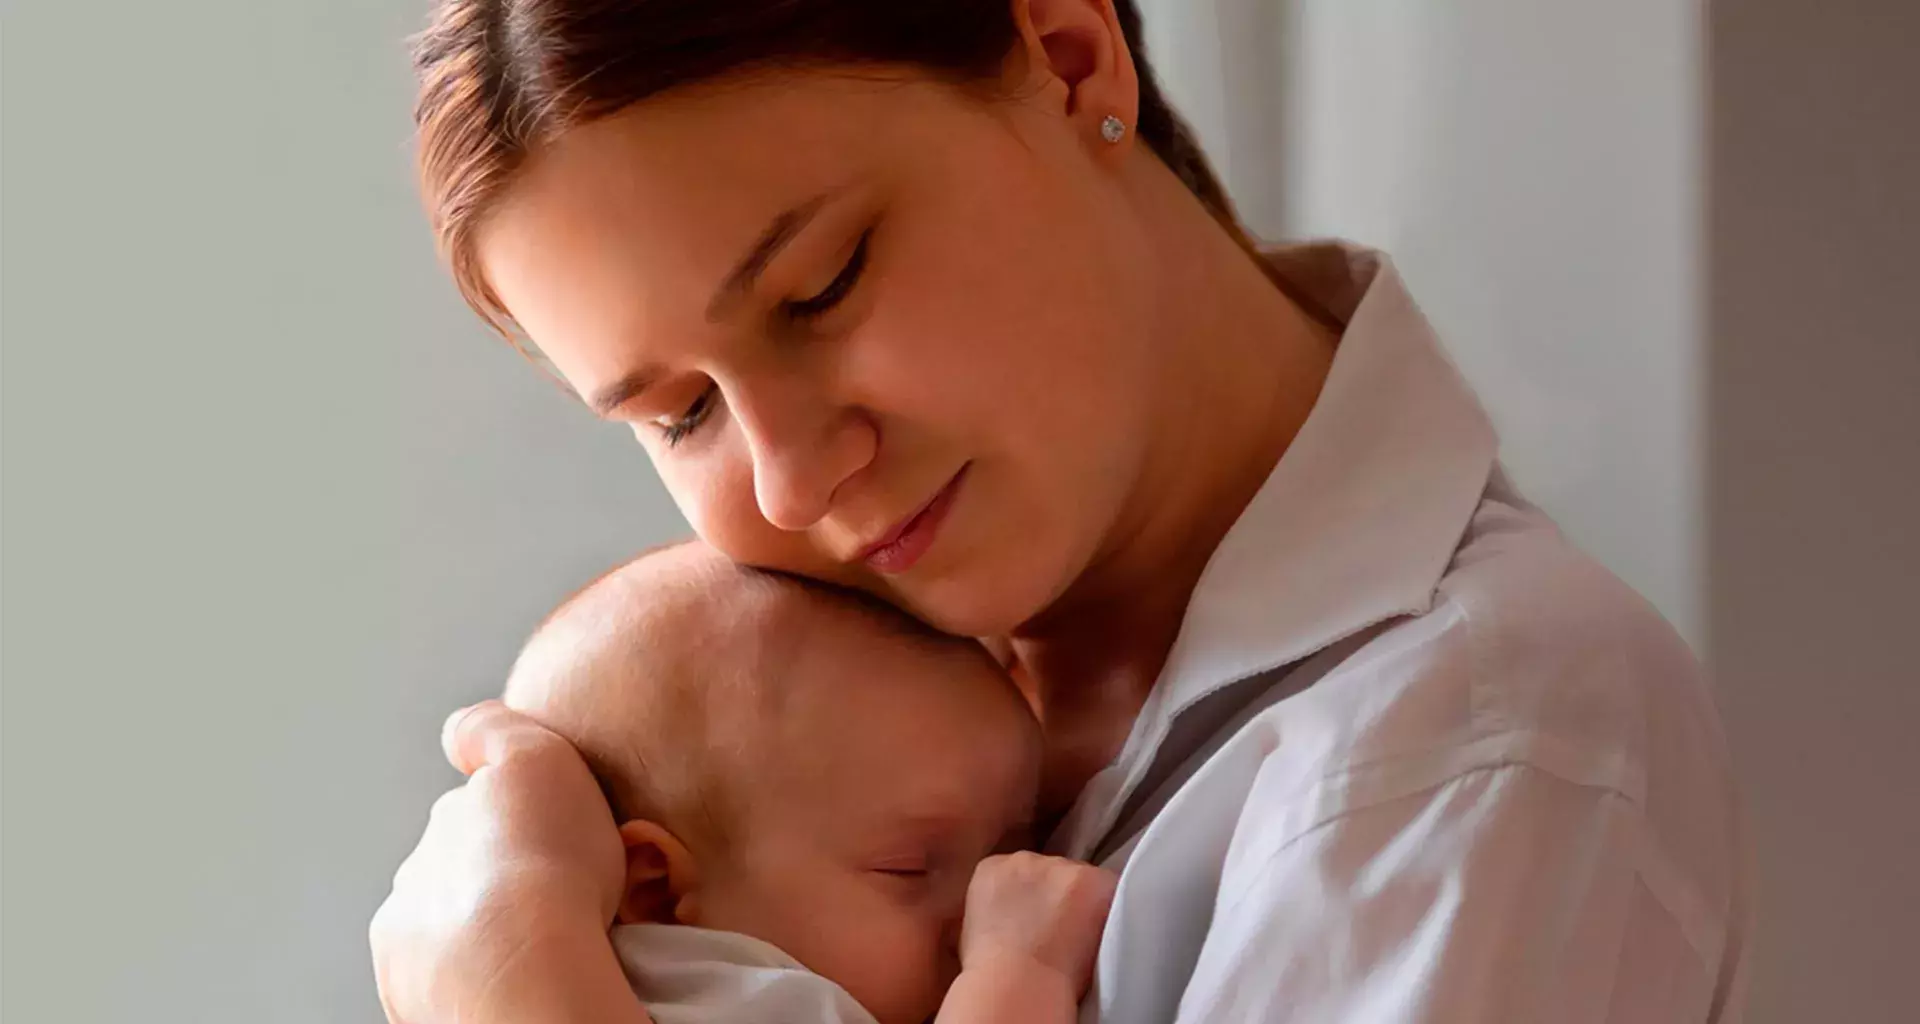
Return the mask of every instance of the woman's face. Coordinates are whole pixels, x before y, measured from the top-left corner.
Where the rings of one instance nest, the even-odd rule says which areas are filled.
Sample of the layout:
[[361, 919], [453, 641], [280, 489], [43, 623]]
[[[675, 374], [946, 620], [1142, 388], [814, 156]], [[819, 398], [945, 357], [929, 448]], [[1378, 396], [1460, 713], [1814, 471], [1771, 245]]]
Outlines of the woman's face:
[[570, 132], [531, 160], [478, 237], [481, 265], [503, 305], [571, 387], [600, 415], [631, 426], [681, 510], [703, 538], [738, 561], [862, 587], [953, 633], [1005, 634], [1048, 606], [1114, 541], [1139, 482], [1156, 387], [1150, 355], [1155, 313], [1147, 247], [1127, 203], [1123, 171], [1133, 145], [1099, 141], [1096, 116], [1071, 108], [1064, 85], [990, 103], [933, 81], [798, 73], [665, 95]]

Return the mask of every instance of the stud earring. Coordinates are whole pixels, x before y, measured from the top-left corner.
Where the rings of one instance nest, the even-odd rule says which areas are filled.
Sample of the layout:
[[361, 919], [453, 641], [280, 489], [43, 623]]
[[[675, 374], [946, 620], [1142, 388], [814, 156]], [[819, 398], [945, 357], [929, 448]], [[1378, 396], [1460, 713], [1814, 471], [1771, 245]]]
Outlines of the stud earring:
[[1108, 115], [1103, 120], [1100, 127], [1101, 134], [1104, 140], [1109, 143], [1119, 143], [1124, 137], [1127, 130], [1126, 123], [1115, 115]]

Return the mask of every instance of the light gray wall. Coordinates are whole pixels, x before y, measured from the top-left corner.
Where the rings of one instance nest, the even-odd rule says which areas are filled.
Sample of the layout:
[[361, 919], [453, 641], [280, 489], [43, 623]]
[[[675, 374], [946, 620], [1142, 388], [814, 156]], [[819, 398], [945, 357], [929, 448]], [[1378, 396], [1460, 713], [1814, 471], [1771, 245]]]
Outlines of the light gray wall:
[[1898, 0], [1747, 1], [1714, 5], [1711, 21], [1710, 293], [1710, 626], [1724, 709], [1752, 815], [1763, 883], [1753, 1022], [1896, 1022], [1919, 1018], [1914, 981], [1920, 958], [1920, 737], [1920, 439], [1920, 113], [1920, 6]]
[[1693, 640], [1702, 639], [1700, 518], [1702, 505], [1698, 324], [1699, 21], [1694, 5], [1661, 0], [1585, 3], [1572, 0], [1368, 0], [1143, 0], [1160, 69], [1251, 223], [1271, 237], [1341, 236], [1388, 249], [1503, 433], [1503, 457], [1525, 491], [1554, 514], [1576, 540], [1650, 597]]
[[0, 444], [4, 444], [4, 739], [4, 1018], [10, 1024], [340, 1022], [377, 1020], [364, 926], [435, 794], [454, 780], [435, 749], [439, 719], [457, 704], [496, 691], [507, 660], [540, 612], [594, 571], [679, 526], [629, 435], [596, 426], [473, 321], [436, 266], [409, 182], [409, 79], [401, 45], [424, 5], [416, 0], [8, 2], [3, 36], [4, 225]]

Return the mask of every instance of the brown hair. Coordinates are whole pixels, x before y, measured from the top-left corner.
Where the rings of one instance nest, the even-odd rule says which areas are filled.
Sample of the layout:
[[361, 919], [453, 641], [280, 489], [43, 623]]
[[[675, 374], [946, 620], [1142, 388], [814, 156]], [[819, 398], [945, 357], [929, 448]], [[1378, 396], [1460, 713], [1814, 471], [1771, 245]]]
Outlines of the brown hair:
[[[1008, 0], [437, 0], [429, 26], [414, 42], [414, 65], [421, 84], [415, 114], [420, 137], [419, 172], [433, 230], [463, 294], [480, 314], [505, 333], [510, 320], [480, 273], [472, 244], [474, 231], [533, 148], [575, 126], [597, 119], [671, 88], [748, 70], [815, 65], [913, 66], [964, 84], [994, 78], [1019, 38]], [[1166, 102], [1148, 65], [1136, 0], [1113, 0], [1140, 82], [1138, 135], [1249, 252], [1254, 245], [1239, 226], [1230, 201], [1189, 129]]]

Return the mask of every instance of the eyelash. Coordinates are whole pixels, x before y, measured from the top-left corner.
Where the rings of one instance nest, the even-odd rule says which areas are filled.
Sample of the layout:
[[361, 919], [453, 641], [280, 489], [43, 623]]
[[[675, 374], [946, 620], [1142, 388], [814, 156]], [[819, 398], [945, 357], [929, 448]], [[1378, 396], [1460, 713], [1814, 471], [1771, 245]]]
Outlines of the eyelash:
[[870, 227], [861, 237], [848, 261], [834, 280], [816, 295], [805, 299], [788, 301], [782, 304], [782, 311], [788, 318], [803, 321], [815, 318], [831, 310], [844, 300], [861, 278], [866, 265], [869, 245], [873, 232]]
[[[784, 302], [780, 310], [789, 320], [802, 321], [814, 319], [830, 311], [841, 303], [858, 283], [866, 267], [869, 244], [873, 232], [870, 227], [862, 236], [849, 260], [833, 281], [817, 294], [809, 298]], [[661, 427], [668, 448], [676, 447], [703, 424], [713, 409], [716, 390], [710, 385], [678, 420]]]
[[717, 391], [711, 384], [695, 401], [691, 407], [676, 421], [662, 426], [662, 432], [665, 442], [669, 448], [676, 447], [700, 426], [709, 416], [715, 403]]

